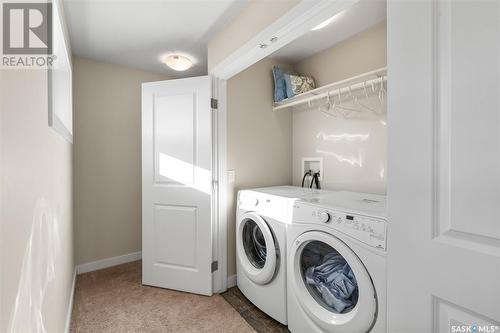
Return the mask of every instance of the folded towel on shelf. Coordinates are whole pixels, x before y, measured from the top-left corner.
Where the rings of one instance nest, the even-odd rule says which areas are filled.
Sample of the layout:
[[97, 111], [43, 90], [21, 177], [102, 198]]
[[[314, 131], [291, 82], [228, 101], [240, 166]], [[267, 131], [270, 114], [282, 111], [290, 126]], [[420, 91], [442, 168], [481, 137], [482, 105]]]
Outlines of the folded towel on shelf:
[[299, 75], [294, 74], [285, 72], [278, 66], [274, 66], [272, 70], [274, 81], [274, 101], [279, 102], [283, 100], [305, 92], [311, 90], [315, 88], [315, 82], [313, 78], [309, 76]]
[[277, 66], [273, 66], [272, 70], [274, 81], [274, 100], [275, 102], [279, 102], [287, 98], [286, 93], [286, 85], [283, 71]]

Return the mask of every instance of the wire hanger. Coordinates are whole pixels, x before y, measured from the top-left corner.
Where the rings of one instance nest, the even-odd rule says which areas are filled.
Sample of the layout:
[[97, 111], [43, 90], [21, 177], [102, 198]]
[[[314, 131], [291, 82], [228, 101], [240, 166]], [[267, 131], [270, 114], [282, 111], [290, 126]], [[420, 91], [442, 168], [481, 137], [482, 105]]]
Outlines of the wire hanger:
[[[341, 88], [337, 88], [333, 94], [332, 90], [327, 91], [325, 96], [326, 100], [324, 103], [320, 102], [317, 105], [317, 110], [328, 116], [334, 117], [341, 116], [348, 118], [360, 113], [368, 111], [375, 114], [383, 114], [385, 109], [387, 94], [387, 90], [385, 86], [385, 76], [382, 75], [379, 82], [378, 78], [370, 80], [366, 80], [362, 83], [362, 87], [358, 84], [358, 88], [362, 89], [361, 95], [353, 92], [353, 85]], [[378, 97], [378, 102], [379, 106], [374, 106], [369, 103], [372, 94]], [[313, 104], [309, 99], [308, 104], [309, 108], [311, 108]], [[347, 97], [347, 105], [343, 102]], [[346, 89], [345, 95], [342, 90], [342, 89]]]

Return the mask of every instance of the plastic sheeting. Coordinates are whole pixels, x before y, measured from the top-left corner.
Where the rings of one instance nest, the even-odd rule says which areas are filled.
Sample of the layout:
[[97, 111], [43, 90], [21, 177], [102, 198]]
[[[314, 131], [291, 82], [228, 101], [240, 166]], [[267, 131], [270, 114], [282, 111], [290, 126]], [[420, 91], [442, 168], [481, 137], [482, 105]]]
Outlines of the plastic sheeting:
[[47, 332], [44, 321], [42, 310], [49, 284], [55, 279], [55, 266], [57, 261], [57, 257], [60, 253], [60, 241], [57, 218], [48, 200], [41, 198], [36, 203], [34, 210], [31, 232], [24, 255], [18, 288], [15, 302], [15, 306], [11, 315], [9, 326], [9, 332]]
[[305, 248], [302, 255], [302, 264], [304, 279], [309, 290], [321, 299], [321, 303], [331, 311], [338, 313], [345, 313], [351, 310], [355, 306], [358, 296], [358, 287], [356, 279], [349, 265], [343, 257], [336, 251], [327, 245], [320, 242], [311, 242]]

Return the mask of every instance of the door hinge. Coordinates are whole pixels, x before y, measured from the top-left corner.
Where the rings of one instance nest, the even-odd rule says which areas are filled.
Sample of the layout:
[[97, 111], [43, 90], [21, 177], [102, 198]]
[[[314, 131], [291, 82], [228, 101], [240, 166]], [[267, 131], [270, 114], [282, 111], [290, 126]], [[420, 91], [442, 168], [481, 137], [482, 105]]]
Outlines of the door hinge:
[[212, 273], [218, 270], [218, 261], [213, 261], [211, 264], [211, 271]]
[[213, 98], [211, 98], [211, 108], [217, 110], [218, 108], [218, 100]]

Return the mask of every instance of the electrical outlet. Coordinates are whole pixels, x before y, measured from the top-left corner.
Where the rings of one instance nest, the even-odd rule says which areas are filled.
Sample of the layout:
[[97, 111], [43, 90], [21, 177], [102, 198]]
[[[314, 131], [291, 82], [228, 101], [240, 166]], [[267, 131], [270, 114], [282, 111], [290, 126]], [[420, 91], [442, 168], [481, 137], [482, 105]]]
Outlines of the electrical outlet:
[[235, 170], [233, 169], [227, 171], [228, 183], [234, 183], [235, 181]]

